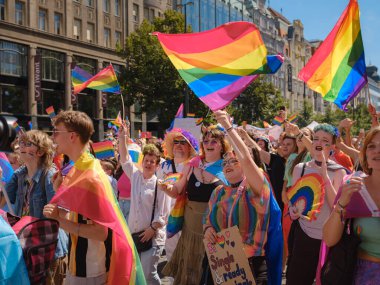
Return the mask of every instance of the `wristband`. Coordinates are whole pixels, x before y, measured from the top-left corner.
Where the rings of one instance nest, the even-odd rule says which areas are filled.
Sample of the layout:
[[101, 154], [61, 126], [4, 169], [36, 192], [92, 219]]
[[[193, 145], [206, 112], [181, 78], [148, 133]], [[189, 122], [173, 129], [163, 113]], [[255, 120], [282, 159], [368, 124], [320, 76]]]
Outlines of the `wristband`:
[[347, 206], [348, 205], [344, 206], [342, 205], [338, 199], [337, 204], [341, 209], [345, 209]]
[[301, 132], [297, 135], [297, 139], [299, 139], [299, 140], [303, 138], [304, 136], [305, 135]]
[[205, 235], [206, 231], [210, 228], [213, 228], [211, 227], [213, 226], [209, 225], [205, 227], [203, 231], [203, 235]]
[[226, 132], [228, 132], [232, 130], [233, 128], [233, 126], [229, 127], [227, 130], [226, 128]]
[[158, 230], [151, 225], [150, 226], [150, 227], [150, 228], [154, 230], [156, 232]]

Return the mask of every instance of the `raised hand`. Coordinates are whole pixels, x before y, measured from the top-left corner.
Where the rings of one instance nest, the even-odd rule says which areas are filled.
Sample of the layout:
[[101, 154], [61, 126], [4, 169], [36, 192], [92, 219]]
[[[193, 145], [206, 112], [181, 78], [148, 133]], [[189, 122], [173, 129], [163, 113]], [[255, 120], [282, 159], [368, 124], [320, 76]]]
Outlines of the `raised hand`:
[[342, 193], [338, 201], [341, 206], [346, 207], [349, 203], [353, 194], [356, 192], [360, 191], [363, 185], [363, 179], [360, 177], [352, 177], [345, 182], [342, 187]]

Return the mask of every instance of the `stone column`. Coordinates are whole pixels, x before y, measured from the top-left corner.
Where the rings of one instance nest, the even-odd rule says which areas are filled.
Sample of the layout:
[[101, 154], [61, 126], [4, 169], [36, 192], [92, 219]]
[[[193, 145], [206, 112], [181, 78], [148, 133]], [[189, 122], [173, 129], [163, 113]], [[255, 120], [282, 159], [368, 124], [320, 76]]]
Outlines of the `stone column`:
[[33, 128], [38, 129], [37, 117], [37, 103], [35, 100], [35, 58], [37, 50], [35, 45], [31, 45], [30, 47], [29, 45], [28, 60], [28, 114], [31, 115], [31, 119], [33, 126]]
[[[103, 121], [104, 117], [103, 115], [102, 96], [102, 91], [96, 90], [96, 107], [95, 118], [97, 118], [99, 123], [98, 126], [98, 136], [99, 140], [103, 140], [104, 136], [104, 128]], [[99, 72], [102, 68], [103, 70], [103, 61], [99, 60], [98, 59], [97, 66], [97, 72]]]
[[67, 110], [72, 110], [73, 108], [72, 104], [71, 103], [72, 90], [71, 77], [71, 69], [72, 59], [72, 55], [71, 53], [67, 53], [66, 55], [65, 66], [65, 85], [64, 104], [64, 109]]

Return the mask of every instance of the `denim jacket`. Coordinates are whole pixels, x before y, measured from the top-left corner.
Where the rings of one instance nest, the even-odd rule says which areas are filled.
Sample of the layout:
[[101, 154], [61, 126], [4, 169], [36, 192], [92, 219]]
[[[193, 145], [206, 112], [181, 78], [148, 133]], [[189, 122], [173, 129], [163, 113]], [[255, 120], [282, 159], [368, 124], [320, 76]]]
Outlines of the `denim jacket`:
[[[52, 177], [56, 170], [52, 167], [47, 172], [45, 180], [45, 187], [42, 187], [43, 169], [39, 168], [34, 175], [32, 179], [34, 184], [30, 194], [29, 209], [30, 216], [35, 217], [40, 219], [44, 218], [43, 211], [44, 206], [51, 200], [55, 193], [52, 181]], [[16, 216], [21, 216], [24, 201], [27, 189], [25, 186], [27, 179], [27, 168], [23, 166], [15, 171], [10, 181], [6, 184], [5, 188], [9, 197], [10, 201], [13, 205], [13, 208]], [[62, 257], [67, 254], [67, 245], [68, 241], [67, 234], [61, 228], [59, 231], [59, 238], [55, 256], [57, 258]], [[43, 188], [45, 188], [45, 193], [43, 193]]]

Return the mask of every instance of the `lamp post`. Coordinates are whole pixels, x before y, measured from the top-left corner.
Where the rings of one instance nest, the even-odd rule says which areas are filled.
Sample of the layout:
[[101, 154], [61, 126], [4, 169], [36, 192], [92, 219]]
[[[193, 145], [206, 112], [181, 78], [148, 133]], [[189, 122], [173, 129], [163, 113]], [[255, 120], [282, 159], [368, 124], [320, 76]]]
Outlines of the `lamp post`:
[[[176, 5], [180, 8], [184, 7], [184, 19], [185, 17], [184, 25], [185, 23], [184, 29], [184, 33], [187, 33], [187, 6], [192, 6], [194, 3], [192, 1], [181, 4]], [[184, 92], [185, 90], [185, 117], [187, 117], [187, 115], [189, 112], [189, 95], [188, 88], [186, 85]]]

